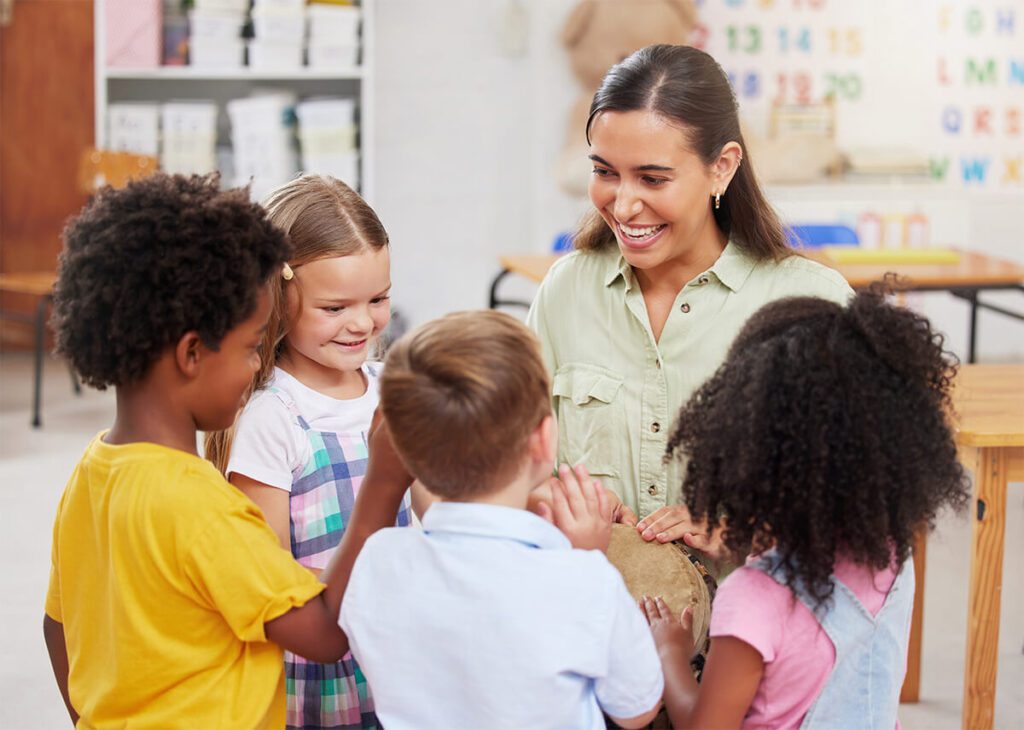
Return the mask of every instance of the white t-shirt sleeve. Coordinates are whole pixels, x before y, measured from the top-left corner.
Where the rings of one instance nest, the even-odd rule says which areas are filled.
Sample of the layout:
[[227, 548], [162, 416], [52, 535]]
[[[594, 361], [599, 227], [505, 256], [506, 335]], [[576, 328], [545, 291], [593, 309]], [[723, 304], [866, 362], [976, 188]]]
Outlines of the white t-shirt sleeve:
[[621, 577], [614, 569], [609, 568], [615, 575], [608, 581], [614, 585], [612, 624], [607, 675], [596, 680], [595, 693], [599, 704], [604, 712], [613, 717], [624, 719], [635, 717], [651, 710], [662, 698], [664, 687], [662, 668], [650, 629], [637, 604], [628, 592]]
[[291, 492], [294, 473], [304, 465], [308, 443], [305, 435], [285, 404], [271, 392], [263, 391], [254, 395], [238, 419], [227, 469], [227, 474], [237, 473], [259, 482]]

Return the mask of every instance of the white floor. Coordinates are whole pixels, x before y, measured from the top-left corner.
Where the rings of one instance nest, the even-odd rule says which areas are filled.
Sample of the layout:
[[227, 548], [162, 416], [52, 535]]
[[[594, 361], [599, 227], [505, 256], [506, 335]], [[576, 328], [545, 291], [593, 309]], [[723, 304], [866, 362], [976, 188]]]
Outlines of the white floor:
[[[5, 591], [0, 606], [0, 642], [4, 659], [0, 664], [0, 728], [41, 729], [67, 727], [69, 723], [51, 675], [41, 634], [42, 609], [48, 574], [50, 541], [53, 513], [68, 475], [90, 437], [113, 420], [113, 395], [86, 389], [80, 397], [73, 397], [66, 368], [57, 360], [46, 361], [43, 400], [43, 429], [34, 430], [29, 427], [32, 380], [30, 357], [16, 354], [0, 357], [0, 574]], [[928, 548], [921, 703], [901, 706], [900, 720], [906, 730], [960, 728], [967, 598], [967, 572], [970, 532], [967, 517], [944, 515]], [[996, 710], [996, 728], [1024, 728], [1024, 484], [1012, 484], [1008, 504]]]

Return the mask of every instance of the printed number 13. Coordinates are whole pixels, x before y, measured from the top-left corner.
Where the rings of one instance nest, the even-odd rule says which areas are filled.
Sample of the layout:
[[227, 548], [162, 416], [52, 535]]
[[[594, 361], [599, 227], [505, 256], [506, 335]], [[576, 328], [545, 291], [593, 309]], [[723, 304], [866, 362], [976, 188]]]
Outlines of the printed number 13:
[[[752, 25], [741, 28], [734, 26], [728, 26], [726, 30], [728, 39], [728, 47], [729, 51], [741, 51], [752, 54], [760, 52], [762, 43], [762, 32], [760, 27]], [[741, 39], [745, 36], [747, 43], [741, 49]]]

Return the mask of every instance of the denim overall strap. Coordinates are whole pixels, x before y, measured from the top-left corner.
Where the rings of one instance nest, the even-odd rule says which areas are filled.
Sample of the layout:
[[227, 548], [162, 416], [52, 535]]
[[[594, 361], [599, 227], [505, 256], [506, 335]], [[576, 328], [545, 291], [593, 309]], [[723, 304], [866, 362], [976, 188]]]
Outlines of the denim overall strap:
[[[914, 592], [914, 570], [912, 560], [907, 560], [901, 567], [880, 611], [873, 617], [849, 588], [833, 576], [834, 591], [830, 602], [816, 612], [811, 598], [802, 585], [797, 586], [796, 595], [815, 616], [833, 644], [836, 654], [835, 664], [822, 690], [802, 721], [801, 728], [826, 728], [830, 730], [892, 730], [896, 724], [899, 698], [905, 667]], [[785, 581], [786, 570], [772, 550], [756, 566], [781, 583]]]
[[[288, 409], [310, 441], [310, 456], [302, 468], [294, 473], [289, 503], [292, 553], [299, 562], [307, 567], [321, 569], [326, 567], [350, 520], [357, 492], [365, 473], [368, 460], [365, 432], [337, 433], [313, 429], [300, 414], [293, 400], [278, 388], [269, 388]], [[285, 667], [287, 698], [287, 724], [289, 728], [343, 728], [347, 730], [378, 728], [373, 701], [364, 675], [350, 654], [335, 664], [320, 664], [311, 662], [285, 651]], [[397, 516], [396, 526], [409, 525], [409, 504], [406, 498]]]

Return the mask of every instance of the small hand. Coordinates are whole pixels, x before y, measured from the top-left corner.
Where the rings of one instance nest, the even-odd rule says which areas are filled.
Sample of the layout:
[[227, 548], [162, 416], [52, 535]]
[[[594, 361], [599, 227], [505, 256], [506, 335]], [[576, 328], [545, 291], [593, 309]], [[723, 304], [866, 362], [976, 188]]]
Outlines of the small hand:
[[706, 526], [704, 522], [695, 522], [685, 505], [672, 505], [660, 508], [646, 517], [637, 524], [637, 529], [644, 540], [665, 543], [680, 539], [689, 534], [706, 532]]
[[637, 524], [637, 517], [633, 510], [626, 506], [618, 495], [610, 489], [606, 488], [607, 496], [612, 509], [612, 521], [617, 524], [624, 524], [634, 526]]
[[537, 504], [537, 513], [560, 529], [568, 537], [574, 548], [606, 550], [610, 541], [612, 518], [612, 510], [605, 490], [598, 481], [591, 478], [583, 465], [572, 468], [564, 464], [559, 467], [559, 478], [547, 481], [551, 491], [551, 505], [541, 502]]
[[379, 408], [373, 416], [367, 438], [369, 458], [362, 488], [369, 488], [375, 492], [404, 493], [410, 486], [414, 479], [394, 447], [387, 424]]
[[646, 595], [640, 600], [639, 604], [650, 626], [652, 634], [659, 653], [673, 651], [677, 651], [689, 661], [695, 651], [692, 627], [692, 617], [693, 611], [691, 606], [687, 606], [678, 619], [673, 616], [667, 605], [660, 596], [653, 599]]

